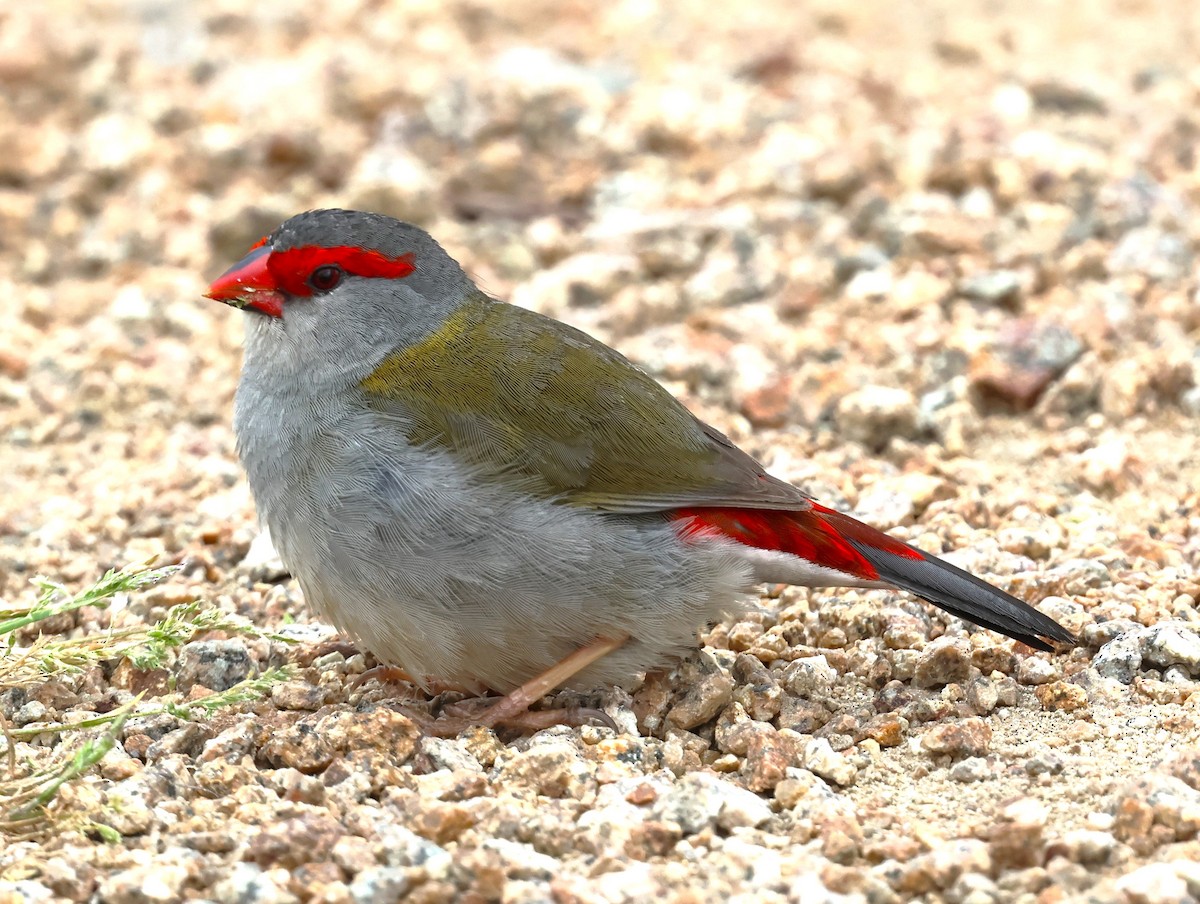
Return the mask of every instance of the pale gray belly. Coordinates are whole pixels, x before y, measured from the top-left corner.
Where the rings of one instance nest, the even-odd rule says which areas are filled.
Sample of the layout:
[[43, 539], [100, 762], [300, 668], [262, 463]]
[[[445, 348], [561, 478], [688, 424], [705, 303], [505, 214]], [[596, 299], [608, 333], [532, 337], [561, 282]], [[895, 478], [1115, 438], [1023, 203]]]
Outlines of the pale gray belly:
[[694, 646], [697, 629], [737, 607], [753, 585], [752, 569], [735, 545], [721, 541], [684, 541], [663, 517], [608, 515], [538, 499], [511, 482], [471, 471], [444, 449], [415, 449], [379, 433], [371, 424], [341, 424], [342, 429], [314, 433], [267, 458], [246, 462], [260, 511], [283, 558], [315, 610], [381, 658], [404, 667], [415, 679], [508, 691], [596, 638], [630, 635], [630, 643], [570, 682], [580, 687], [632, 682], [640, 671], [663, 664]]

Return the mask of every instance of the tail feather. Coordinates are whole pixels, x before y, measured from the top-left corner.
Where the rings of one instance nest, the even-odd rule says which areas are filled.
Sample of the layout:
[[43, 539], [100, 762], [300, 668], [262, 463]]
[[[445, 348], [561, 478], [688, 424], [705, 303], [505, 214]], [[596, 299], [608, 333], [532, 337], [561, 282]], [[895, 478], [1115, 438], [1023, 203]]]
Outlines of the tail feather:
[[1026, 603], [967, 572], [885, 534], [846, 515], [815, 503], [806, 511], [754, 511], [731, 509], [692, 509], [683, 513], [700, 526], [755, 548], [790, 553], [816, 565], [829, 568], [867, 582], [875, 581], [908, 591], [954, 615], [1013, 638], [1039, 650], [1052, 651], [1048, 639], [1073, 645], [1078, 640], [1057, 622]]
[[935, 557], [923, 555], [920, 559], [899, 557], [855, 543], [856, 548], [872, 563], [882, 581], [909, 592], [961, 618], [1011, 637], [1039, 650], [1050, 651], [1054, 648], [1042, 638], [1072, 644], [1078, 640], [1057, 622], [1026, 603], [973, 575]]

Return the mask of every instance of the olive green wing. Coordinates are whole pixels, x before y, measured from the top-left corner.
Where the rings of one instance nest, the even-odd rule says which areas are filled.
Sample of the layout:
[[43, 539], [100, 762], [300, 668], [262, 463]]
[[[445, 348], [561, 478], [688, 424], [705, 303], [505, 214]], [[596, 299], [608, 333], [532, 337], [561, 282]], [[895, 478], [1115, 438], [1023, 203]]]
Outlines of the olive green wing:
[[758, 463], [715, 429], [698, 420], [659, 384], [617, 352], [584, 333], [524, 308], [497, 302], [480, 293], [457, 311], [440, 330], [414, 345], [392, 352], [361, 385], [370, 403], [382, 411], [401, 412], [412, 424], [411, 442], [439, 445], [477, 466], [518, 475], [536, 492], [576, 505], [617, 512], [648, 512], [688, 506], [714, 505], [801, 510], [810, 505], [802, 491], [767, 474]]

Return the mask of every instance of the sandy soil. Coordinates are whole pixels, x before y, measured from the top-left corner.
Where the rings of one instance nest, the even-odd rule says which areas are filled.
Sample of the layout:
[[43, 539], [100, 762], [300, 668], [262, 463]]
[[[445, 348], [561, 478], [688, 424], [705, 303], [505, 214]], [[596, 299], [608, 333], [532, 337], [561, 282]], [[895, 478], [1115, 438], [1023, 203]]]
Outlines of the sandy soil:
[[[893, 3], [614, 3], [106, 3], [0, 5], [0, 595], [14, 605], [33, 599], [35, 573], [79, 589], [108, 568], [157, 556], [185, 567], [172, 581], [109, 610], [87, 609], [43, 627], [68, 636], [151, 622], [194, 598], [300, 640], [298, 644], [219, 633], [197, 638], [158, 674], [111, 663], [34, 686], [0, 688], [0, 710], [11, 725], [50, 723], [175, 690], [194, 699], [285, 661], [296, 670], [266, 698], [193, 723], [169, 716], [131, 720], [100, 765], [59, 794], [56, 829], [0, 846], [0, 901], [718, 901], [1172, 902], [1200, 900], [1200, 302], [1195, 263], [1200, 176], [1200, 12], [1185, 0], [1105, 0], [1091, 4]], [[1081, 647], [1051, 657], [957, 623], [898, 593], [783, 590], [707, 636], [702, 656], [635, 692], [597, 695], [623, 730], [558, 728], [515, 740], [479, 731], [449, 742], [429, 739], [388, 703], [412, 692], [358, 676], [374, 663], [351, 650], [328, 651], [300, 593], [261, 545], [230, 428], [242, 315], [199, 298], [207, 282], [288, 215], [321, 205], [375, 209], [423, 224], [494, 294], [562, 318], [617, 346], [783, 478], [1025, 596], [1081, 635]], [[55, 756], [61, 736], [47, 731], [16, 744], [20, 770]]]

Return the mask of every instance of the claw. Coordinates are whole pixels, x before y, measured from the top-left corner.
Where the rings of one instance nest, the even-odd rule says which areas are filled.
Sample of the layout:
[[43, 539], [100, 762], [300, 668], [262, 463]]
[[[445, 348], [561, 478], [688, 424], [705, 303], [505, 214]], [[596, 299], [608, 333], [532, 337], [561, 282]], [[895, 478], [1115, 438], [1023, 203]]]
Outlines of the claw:
[[479, 697], [448, 704], [437, 718], [402, 705], [396, 708], [417, 723], [428, 735], [444, 738], [456, 737], [469, 728], [476, 727], [513, 729], [522, 732], [530, 732], [561, 724], [578, 727], [594, 721], [617, 732], [617, 725], [608, 715], [597, 709], [578, 707], [530, 711], [530, 706], [589, 665], [623, 645], [628, 638], [617, 639], [601, 638], [578, 650], [542, 674], [537, 676], [503, 697], [495, 698]]

